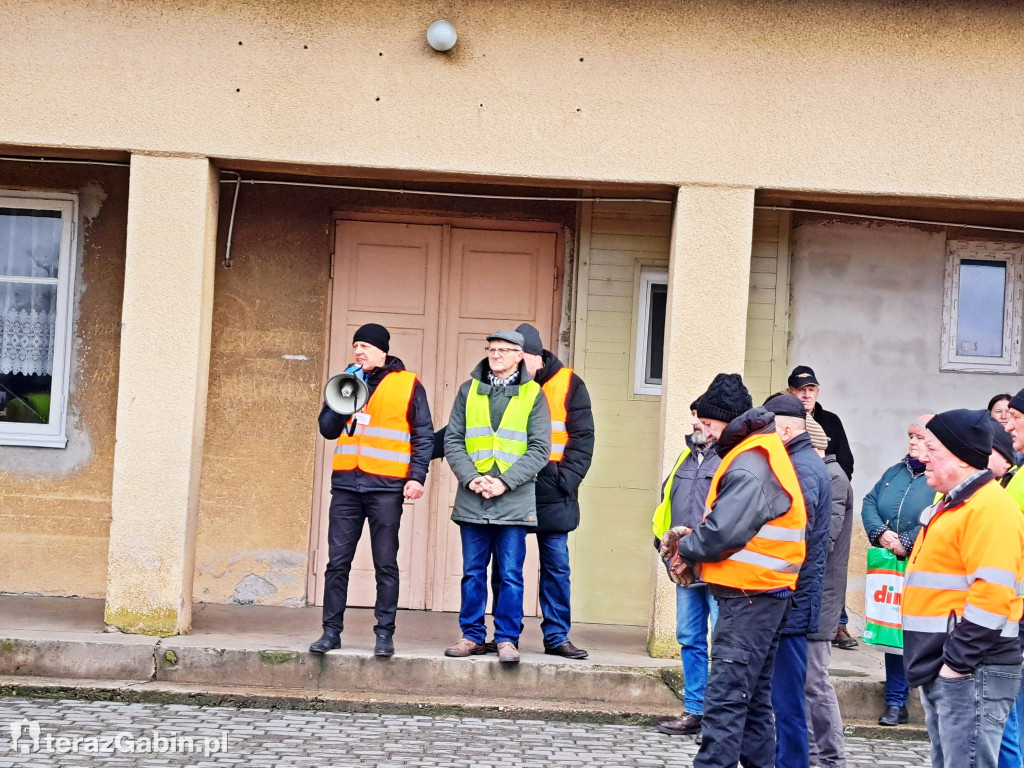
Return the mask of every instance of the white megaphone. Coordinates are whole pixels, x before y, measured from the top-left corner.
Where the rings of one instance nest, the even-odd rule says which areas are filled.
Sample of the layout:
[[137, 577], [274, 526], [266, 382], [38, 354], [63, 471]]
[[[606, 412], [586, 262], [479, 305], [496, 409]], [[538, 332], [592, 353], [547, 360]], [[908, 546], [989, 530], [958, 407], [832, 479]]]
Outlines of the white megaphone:
[[369, 391], [366, 383], [352, 373], [347, 371], [331, 377], [324, 388], [324, 400], [329, 409], [343, 416], [350, 416], [364, 407], [369, 398]]

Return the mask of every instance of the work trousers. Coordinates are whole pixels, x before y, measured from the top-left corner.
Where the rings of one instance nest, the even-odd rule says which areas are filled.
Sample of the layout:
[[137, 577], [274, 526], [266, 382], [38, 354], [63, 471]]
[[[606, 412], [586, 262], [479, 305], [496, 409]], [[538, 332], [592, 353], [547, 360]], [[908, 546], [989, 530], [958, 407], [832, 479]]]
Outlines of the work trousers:
[[1021, 727], [1024, 722], [1024, 685], [1016, 697], [1014, 705], [1011, 709], [1004, 729], [999, 751], [998, 768], [1024, 768], [1024, 754], [1021, 747]]
[[884, 653], [885, 675], [884, 693], [886, 706], [906, 706], [909, 696], [910, 688], [906, 677], [903, 658], [902, 654]]
[[822, 768], [845, 768], [846, 762], [843, 728], [836, 692], [828, 673], [828, 668], [831, 658], [831, 644], [829, 640], [807, 640], [807, 653], [806, 703], [810, 764]]
[[775, 719], [776, 741], [775, 768], [809, 768], [808, 728], [805, 704], [808, 641], [805, 635], [783, 635], [780, 640], [772, 680], [772, 703]]
[[925, 721], [931, 743], [932, 768], [996, 768], [1000, 743], [1006, 721], [1021, 686], [1021, 665], [984, 665], [977, 668], [971, 676], [954, 679], [938, 678], [921, 686], [920, 691], [925, 713]]
[[713, 629], [718, 617], [718, 605], [706, 584], [695, 584], [688, 587], [676, 586], [676, 637], [681, 647], [681, 658], [684, 680], [684, 704], [686, 713], [703, 716], [703, 702], [707, 685], [709, 664], [708, 642], [709, 628]]
[[385, 491], [361, 492], [334, 489], [332, 493], [328, 531], [329, 561], [326, 569], [323, 611], [323, 629], [343, 632], [348, 587], [351, 566], [365, 522], [369, 524], [371, 549], [376, 581], [375, 624], [374, 633], [394, 634], [399, 591], [399, 570], [397, 558], [403, 500], [403, 491]]
[[485, 616], [488, 592], [487, 568], [493, 556], [501, 586], [494, 599], [495, 642], [518, 642], [523, 619], [523, 568], [525, 557], [527, 528], [523, 526], [460, 523], [464, 575], [461, 581], [461, 604], [459, 620], [462, 636], [481, 645], [486, 639]]
[[701, 746], [693, 762], [694, 768], [734, 768], [739, 761], [745, 768], [773, 768], [775, 761], [775, 733], [772, 715], [771, 692], [772, 674], [781, 631], [791, 609], [791, 599], [759, 594], [746, 597], [718, 598], [719, 612], [712, 639], [710, 676], [704, 699]]

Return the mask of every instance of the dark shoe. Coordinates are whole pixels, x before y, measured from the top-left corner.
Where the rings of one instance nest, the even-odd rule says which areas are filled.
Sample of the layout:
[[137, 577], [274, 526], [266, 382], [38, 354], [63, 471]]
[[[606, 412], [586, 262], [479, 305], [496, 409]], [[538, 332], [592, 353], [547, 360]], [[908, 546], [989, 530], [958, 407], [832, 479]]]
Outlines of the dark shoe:
[[448, 657], [462, 658], [474, 655], [481, 655], [487, 653], [484, 644], [475, 642], [467, 638], [463, 637], [453, 646], [445, 650], [444, 655]]
[[490, 641], [486, 641], [483, 645], [485, 650], [484, 652], [489, 654], [492, 653], [497, 654], [497, 642], [493, 640]]
[[903, 724], [907, 724], [909, 720], [907, 706], [902, 706], [888, 705], [883, 715], [878, 719], [878, 724], [884, 726], [895, 726]]
[[851, 650], [859, 645], [858, 641], [850, 635], [845, 626], [841, 625], [832, 641], [832, 645], [843, 650]]
[[588, 654], [586, 650], [576, 647], [571, 641], [567, 641], [557, 646], [549, 648], [545, 647], [545, 654], [560, 656], [566, 658], [578, 660], [587, 658]]
[[657, 727], [659, 732], [669, 735], [686, 735], [699, 733], [701, 729], [702, 716], [688, 713], [684, 713], [683, 715], [673, 720], [660, 723]]
[[508, 641], [497, 642], [498, 661], [504, 663], [519, 663], [520, 659], [520, 654], [515, 643]]
[[376, 641], [374, 651], [374, 656], [388, 658], [394, 655], [395, 650], [392, 636], [382, 633], [376, 635]]
[[340, 648], [340, 633], [330, 630], [324, 630], [322, 636], [310, 646], [309, 650], [313, 653], [324, 653], [331, 650]]

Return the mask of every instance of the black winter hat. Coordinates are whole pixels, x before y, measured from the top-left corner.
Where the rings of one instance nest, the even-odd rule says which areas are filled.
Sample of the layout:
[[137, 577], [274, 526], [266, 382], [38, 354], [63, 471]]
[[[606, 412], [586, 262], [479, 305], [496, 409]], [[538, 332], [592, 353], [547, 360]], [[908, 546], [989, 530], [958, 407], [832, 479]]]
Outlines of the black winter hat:
[[752, 399], [739, 374], [731, 374], [719, 373], [715, 378], [707, 390], [697, 401], [697, 409], [698, 417], [730, 422], [753, 407]]
[[979, 469], [986, 469], [993, 449], [993, 432], [990, 426], [991, 418], [987, 410], [956, 409], [939, 413], [927, 422], [926, 427], [950, 452], [969, 465]]
[[368, 323], [360, 327], [355, 333], [353, 337], [353, 345], [357, 342], [363, 342], [368, 343], [386, 353], [389, 353], [390, 333], [384, 326], [374, 323]]
[[1012, 396], [1009, 403], [1009, 407], [1024, 413], [1024, 388]]
[[997, 420], [991, 419], [990, 424], [993, 434], [993, 450], [997, 451], [1013, 466], [1015, 461], [1012, 437]]
[[515, 330], [523, 336], [523, 351], [528, 354], [539, 355], [543, 355], [543, 344], [539, 332], [535, 327], [528, 323], [522, 323]]
[[803, 419], [806, 415], [802, 402], [793, 395], [785, 394], [780, 394], [770, 398], [764, 405], [764, 408], [778, 416], [789, 416]]

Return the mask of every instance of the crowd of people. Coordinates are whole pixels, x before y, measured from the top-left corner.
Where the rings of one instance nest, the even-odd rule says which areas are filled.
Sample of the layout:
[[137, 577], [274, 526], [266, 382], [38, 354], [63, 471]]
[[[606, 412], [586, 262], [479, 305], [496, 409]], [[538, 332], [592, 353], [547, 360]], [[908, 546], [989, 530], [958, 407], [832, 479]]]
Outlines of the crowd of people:
[[[719, 374], [691, 405], [692, 432], [665, 483], [653, 518], [654, 543], [676, 588], [677, 632], [684, 675], [684, 713], [657, 726], [669, 735], [700, 734], [697, 767], [846, 768], [843, 731], [837, 696], [828, 674], [832, 649], [858, 646], [846, 626], [845, 596], [853, 526], [853, 456], [841, 419], [818, 404], [820, 385], [813, 369], [798, 365], [788, 378], [788, 388], [756, 407], [739, 374]], [[571, 642], [570, 578], [567, 534], [579, 525], [578, 489], [589, 468], [594, 448], [594, 424], [589, 395], [581, 378], [544, 348], [537, 329], [528, 324], [488, 335], [485, 356], [458, 390], [446, 428], [434, 431], [424, 386], [389, 350], [390, 334], [382, 325], [367, 324], [355, 331], [350, 375], [364, 382], [368, 398], [356, 407], [324, 405], [319, 418], [320, 433], [334, 442], [322, 636], [309, 647], [318, 654], [340, 647], [351, 563], [366, 520], [377, 581], [375, 656], [393, 656], [399, 578], [397, 556], [402, 504], [422, 497], [430, 460], [444, 456], [458, 482], [451, 517], [459, 526], [462, 546], [460, 639], [443, 653], [455, 659], [494, 652], [501, 663], [516, 663], [523, 618], [525, 537], [536, 534], [540, 558], [540, 600], [545, 652], [572, 660], [589, 654]], [[863, 502], [861, 521], [870, 544], [906, 564], [901, 606], [903, 647], [885, 653], [885, 709], [878, 722], [889, 727], [907, 722], [909, 689], [919, 687], [936, 768], [1023, 768], [1020, 624], [1024, 610], [1024, 473], [1018, 473], [1024, 447], [1024, 390], [995, 396], [985, 410], [960, 409], [919, 416], [908, 426], [908, 453], [883, 473]], [[489, 642], [485, 620], [491, 587], [494, 636]]]
[[[669, 735], [698, 734], [701, 745], [695, 766], [846, 767], [839, 703], [828, 673], [832, 647], [851, 649], [858, 643], [845, 628], [845, 599], [853, 517], [853, 459], [841, 420], [817, 403], [820, 386], [813, 369], [798, 365], [788, 378], [789, 389], [755, 407], [738, 374], [720, 374], [691, 406], [693, 431], [665, 483], [653, 522], [654, 541], [677, 588], [677, 631], [684, 673], [684, 714], [657, 726]], [[860, 518], [869, 542], [907, 564], [901, 604], [903, 648], [885, 653], [885, 708], [878, 723], [891, 727], [907, 722], [910, 687], [919, 688], [936, 768], [979, 766], [1021, 768], [1022, 661], [1020, 631], [1024, 602], [1024, 473], [1018, 474], [1024, 447], [1024, 390], [995, 396], [984, 410], [961, 409], [919, 416], [908, 427], [908, 453], [885, 472], [865, 498]]]

